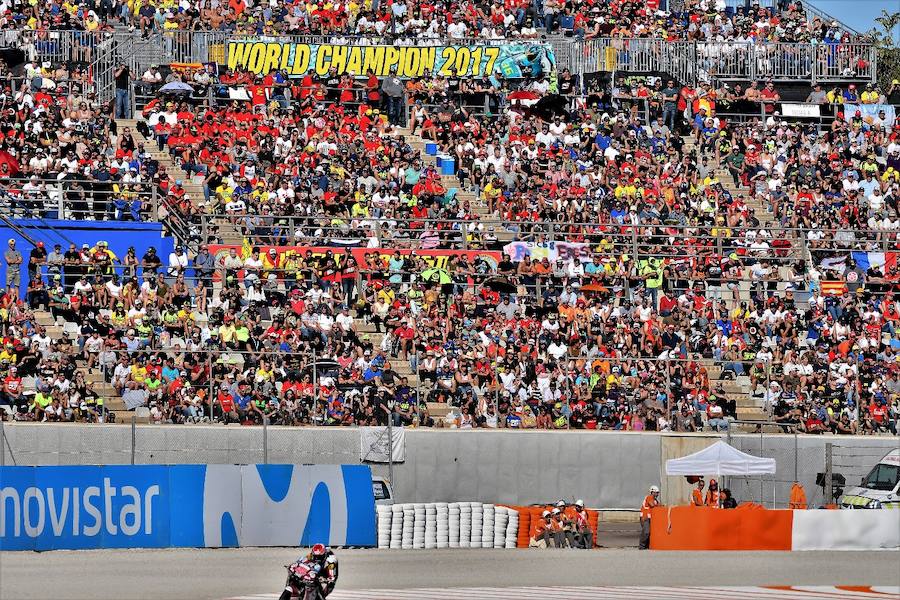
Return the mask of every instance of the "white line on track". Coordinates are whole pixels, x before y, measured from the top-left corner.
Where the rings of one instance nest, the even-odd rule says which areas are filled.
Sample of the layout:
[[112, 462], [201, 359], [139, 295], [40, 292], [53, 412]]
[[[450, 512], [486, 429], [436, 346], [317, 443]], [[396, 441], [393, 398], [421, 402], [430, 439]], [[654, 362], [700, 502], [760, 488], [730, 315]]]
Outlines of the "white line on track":
[[[337, 590], [330, 595], [329, 600], [471, 600], [475, 598], [482, 600], [685, 600], [700, 597], [719, 597], [740, 600], [848, 600], [900, 600], [900, 587], [887, 587], [865, 588], [848, 590], [832, 586], [798, 586], [789, 588], [743, 587], [623, 587], [574, 587], [446, 588], [377, 589], [369, 590]], [[234, 597], [227, 600], [277, 600], [278, 593]]]

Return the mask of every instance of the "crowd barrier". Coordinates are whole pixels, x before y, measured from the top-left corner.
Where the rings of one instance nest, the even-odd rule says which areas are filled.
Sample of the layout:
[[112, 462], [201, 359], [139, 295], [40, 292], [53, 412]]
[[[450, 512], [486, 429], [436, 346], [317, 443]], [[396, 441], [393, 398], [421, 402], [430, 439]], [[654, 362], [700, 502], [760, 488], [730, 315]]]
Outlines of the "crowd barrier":
[[769, 510], [753, 504], [744, 504], [733, 510], [686, 506], [653, 508], [651, 515], [651, 550], [739, 550], [743, 551], [840, 550], [871, 550], [900, 549], [900, 511], [888, 510]]
[[364, 465], [284, 465], [219, 465], [0, 467], [0, 550], [35, 550], [121, 548], [281, 546], [306, 546], [319, 542], [333, 545], [375, 546], [375, 518], [371, 471]]
[[[472, 502], [408, 503], [377, 507], [378, 548], [384, 549], [485, 548], [505, 549], [528, 548], [541, 518], [541, 513], [549, 506], [509, 506]], [[587, 509], [588, 520], [596, 544], [599, 518], [598, 511]]]

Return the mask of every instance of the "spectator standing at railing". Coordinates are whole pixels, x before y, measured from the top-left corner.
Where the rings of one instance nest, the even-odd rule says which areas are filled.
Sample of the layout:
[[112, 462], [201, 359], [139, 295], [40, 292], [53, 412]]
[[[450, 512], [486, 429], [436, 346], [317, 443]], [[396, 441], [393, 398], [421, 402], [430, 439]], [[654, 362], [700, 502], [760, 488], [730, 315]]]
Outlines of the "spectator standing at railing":
[[124, 63], [120, 63], [114, 72], [115, 90], [115, 118], [130, 119], [131, 115], [130, 90], [131, 83], [134, 78], [129, 67]]
[[23, 259], [22, 255], [16, 248], [16, 240], [11, 238], [8, 241], [8, 247], [4, 254], [4, 258], [6, 263], [6, 286], [12, 294], [16, 294], [21, 284], [20, 282], [21, 276], [20, 270]]
[[400, 126], [404, 125], [403, 118], [403, 105], [405, 94], [405, 89], [402, 81], [396, 74], [396, 67], [391, 67], [391, 72], [382, 82], [381, 91], [384, 95], [386, 103], [386, 108], [389, 120], [392, 125]]
[[47, 253], [44, 247], [44, 241], [38, 241], [31, 250], [27, 269], [28, 273], [29, 281], [39, 277], [41, 267], [47, 263]]

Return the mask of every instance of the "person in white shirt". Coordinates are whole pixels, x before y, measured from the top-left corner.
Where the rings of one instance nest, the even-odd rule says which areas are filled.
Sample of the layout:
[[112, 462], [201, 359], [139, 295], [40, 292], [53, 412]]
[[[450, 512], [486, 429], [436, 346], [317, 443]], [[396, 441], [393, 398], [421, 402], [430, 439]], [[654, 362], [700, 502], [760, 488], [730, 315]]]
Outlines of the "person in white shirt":
[[149, 84], [156, 84], [161, 83], [163, 78], [161, 73], [158, 69], [156, 65], [152, 65], [141, 75], [141, 82]]
[[465, 37], [467, 31], [467, 27], [465, 23], [461, 21], [457, 21], [447, 26], [447, 32], [449, 37], [455, 39], [461, 39]]
[[181, 246], [176, 246], [173, 252], [169, 256], [169, 261], [168, 276], [174, 278], [181, 274], [183, 274], [187, 267], [188, 263], [188, 257]]

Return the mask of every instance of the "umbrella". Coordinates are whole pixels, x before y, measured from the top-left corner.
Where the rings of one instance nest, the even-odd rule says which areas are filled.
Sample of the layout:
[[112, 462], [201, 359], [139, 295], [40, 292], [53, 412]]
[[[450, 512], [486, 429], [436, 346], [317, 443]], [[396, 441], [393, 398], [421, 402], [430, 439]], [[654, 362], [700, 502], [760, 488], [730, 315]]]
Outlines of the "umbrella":
[[181, 94], [191, 94], [194, 90], [190, 85], [180, 81], [172, 81], [159, 88], [158, 93]]
[[452, 278], [447, 270], [440, 268], [435, 267], [424, 270], [420, 275], [421, 279], [427, 282], [432, 283], [447, 284], [452, 282]]
[[517, 289], [517, 286], [506, 279], [502, 278], [495, 278], [484, 282], [483, 286], [500, 294], [509, 294], [516, 293]]
[[600, 284], [587, 284], [589, 285], [584, 285], [579, 288], [581, 292], [591, 292], [604, 293], [610, 291], [606, 287]]

